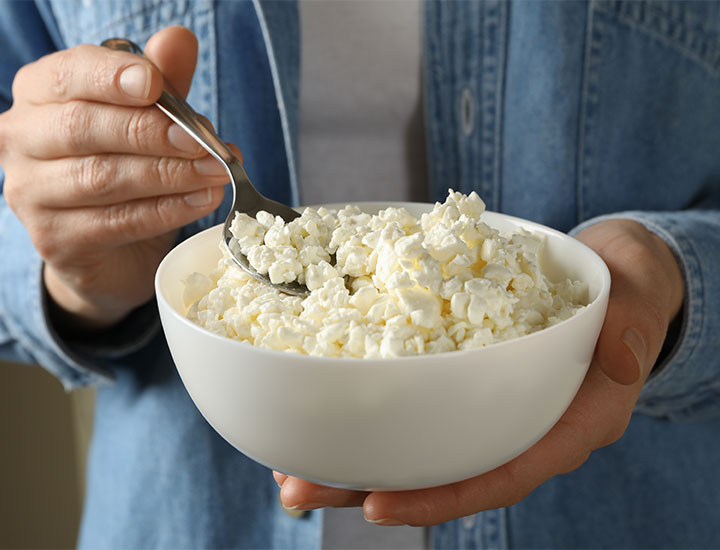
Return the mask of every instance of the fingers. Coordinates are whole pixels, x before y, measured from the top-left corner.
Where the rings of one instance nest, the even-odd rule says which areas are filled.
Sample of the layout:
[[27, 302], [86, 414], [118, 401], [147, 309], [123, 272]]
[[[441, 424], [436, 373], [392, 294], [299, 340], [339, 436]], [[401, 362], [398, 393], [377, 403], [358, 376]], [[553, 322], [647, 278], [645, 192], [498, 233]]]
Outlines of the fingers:
[[181, 194], [158, 196], [105, 206], [50, 211], [47, 216], [37, 215], [27, 219], [26, 225], [32, 240], [41, 256], [51, 263], [62, 264], [65, 258], [75, 257], [101, 250], [107, 250], [160, 236], [208, 214], [219, 206], [224, 194], [223, 187], [212, 187]]
[[104, 153], [129, 153], [154, 156], [172, 156], [190, 158], [202, 156], [204, 152], [199, 143], [155, 107], [137, 108], [105, 105], [82, 101], [73, 101], [60, 106], [50, 105], [36, 107], [21, 120], [16, 117], [15, 124], [23, 124], [25, 130], [16, 132], [13, 147], [23, 152], [26, 156], [38, 159], [48, 159]]
[[197, 60], [198, 42], [192, 31], [182, 26], [173, 26], [161, 30], [151, 37], [147, 43], [144, 52], [147, 57], [152, 60], [176, 91], [185, 97], [189, 91]]
[[156, 101], [161, 92], [163, 79], [159, 70], [150, 61], [131, 53], [111, 50], [100, 46], [88, 45], [81, 45], [74, 48], [53, 53], [23, 67], [17, 74], [13, 83], [13, 98], [36, 105], [47, 103], [60, 103], [76, 100], [84, 100], [110, 104], [134, 106], [148, 105]]
[[[281, 500], [285, 508], [309, 510], [328, 506], [333, 507], [346, 507], [361, 506], [368, 493], [361, 491], [357, 491], [334, 488], [316, 484], [295, 477], [278, 474], [274, 477], [281, 486]], [[278, 479], [282, 480], [281, 484]]]
[[547, 457], [541, 455], [551, 452], [555, 460], [560, 455], [553, 452], [547, 444], [523, 457], [480, 476], [456, 483], [426, 489], [397, 492], [372, 492], [364, 502], [364, 515], [368, 521], [382, 525], [402, 525], [423, 526], [434, 525], [484, 510], [512, 505], [526, 496], [542, 482], [556, 473], [557, 464], [553, 464]]
[[[30, 179], [53, 183], [44, 187], [36, 199], [38, 205], [50, 209], [75, 208], [108, 205], [161, 195], [183, 194], [209, 187], [223, 186], [228, 180], [228, 176], [222, 164], [209, 155], [193, 160], [170, 157], [143, 157], [108, 154], [76, 158], [72, 157], [44, 162], [35, 162], [27, 175]], [[28, 185], [21, 192], [32, 193], [32, 188]]]
[[367, 520], [382, 525], [434, 525], [489, 509], [510, 506], [520, 501], [551, 477], [572, 471], [583, 464], [592, 450], [608, 444], [620, 437], [627, 423], [638, 391], [635, 387], [612, 384], [596, 363], [591, 368], [572, 405], [554, 427], [538, 442], [513, 460], [485, 474], [450, 485], [414, 491], [400, 492], [374, 492], [364, 500], [364, 513]]
[[595, 361], [591, 367], [573, 402], [559, 421], [541, 440], [510, 462], [482, 475], [453, 484], [421, 490], [388, 492], [373, 492], [363, 499], [353, 492], [324, 488], [280, 474], [282, 485], [281, 497], [284, 505], [302, 509], [311, 502], [313, 507], [363, 504], [365, 519], [380, 525], [433, 525], [489, 509], [507, 506], [517, 503], [549, 478], [572, 471], [583, 464], [593, 450], [616, 441], [624, 432], [639, 391], [639, 386], [620, 385], [611, 381]]

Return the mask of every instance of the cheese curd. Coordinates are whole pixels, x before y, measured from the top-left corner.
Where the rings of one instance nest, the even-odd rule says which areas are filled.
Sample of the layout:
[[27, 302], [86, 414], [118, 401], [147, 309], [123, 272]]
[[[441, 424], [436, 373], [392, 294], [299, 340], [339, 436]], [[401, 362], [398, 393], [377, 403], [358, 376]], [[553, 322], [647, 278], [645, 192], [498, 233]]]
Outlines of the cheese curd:
[[538, 259], [542, 238], [524, 231], [504, 236], [481, 220], [486, 205], [475, 192], [467, 195], [450, 190], [446, 200], [418, 219], [404, 208], [387, 208], [372, 216], [351, 205], [337, 211], [307, 208], [300, 217], [288, 223], [263, 211], [254, 218], [239, 213], [230, 227], [238, 245], [256, 271], [267, 275], [272, 282], [300, 281], [312, 292], [305, 298], [286, 295], [252, 278], [225, 255], [210, 276], [195, 273], [186, 281], [185, 296], [189, 319], [215, 333], [266, 348], [319, 356], [371, 358], [393, 357], [476, 348], [535, 332], [572, 316], [587, 302], [587, 285], [567, 279], [553, 284], [541, 271]]

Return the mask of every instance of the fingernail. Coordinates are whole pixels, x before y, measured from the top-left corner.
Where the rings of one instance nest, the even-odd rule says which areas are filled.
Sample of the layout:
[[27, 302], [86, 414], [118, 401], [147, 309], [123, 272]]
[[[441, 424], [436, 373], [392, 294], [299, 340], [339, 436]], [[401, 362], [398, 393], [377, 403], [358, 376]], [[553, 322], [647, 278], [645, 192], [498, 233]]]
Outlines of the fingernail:
[[646, 360], [647, 350], [645, 342], [638, 330], [631, 327], [624, 332], [622, 339], [624, 343], [630, 350], [635, 357], [637, 362], [639, 375], [638, 378], [643, 375]]
[[293, 518], [299, 518], [303, 517], [310, 512], [307, 510], [295, 510], [283, 507], [284, 512], [288, 515]]
[[189, 153], [199, 153], [202, 149], [201, 145], [177, 124], [171, 124], [168, 130], [168, 140], [172, 146], [181, 151]]
[[314, 503], [311, 502], [307, 503], [300, 503], [289, 507], [283, 506], [288, 510], [312, 510], [326, 507], [326, 504], [322, 503]]
[[193, 192], [189, 194], [185, 195], [184, 199], [186, 203], [190, 206], [195, 207], [203, 207], [209, 205], [212, 199], [211, 191], [208, 187], [208, 189], [203, 189]]
[[120, 88], [129, 96], [140, 99], [146, 99], [149, 94], [151, 83], [151, 75], [150, 68], [145, 65], [132, 65], [124, 70], [121, 74], [119, 80]]
[[199, 160], [193, 161], [194, 170], [200, 175], [209, 176], [216, 176], [226, 174], [226, 170], [220, 162], [210, 155], [207, 156]]
[[398, 526], [405, 525], [405, 523], [401, 521], [391, 518], [381, 518], [376, 520], [372, 520], [366, 517], [365, 520], [370, 523], [383, 526]]

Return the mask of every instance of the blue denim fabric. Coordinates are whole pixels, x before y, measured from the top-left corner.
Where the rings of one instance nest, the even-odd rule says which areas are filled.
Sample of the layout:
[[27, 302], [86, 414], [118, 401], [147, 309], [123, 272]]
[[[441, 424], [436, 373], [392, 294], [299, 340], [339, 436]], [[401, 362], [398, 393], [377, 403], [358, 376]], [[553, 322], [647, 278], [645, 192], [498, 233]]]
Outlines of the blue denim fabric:
[[573, 232], [612, 216], [635, 219], [665, 239], [679, 259], [685, 277], [686, 293], [681, 334], [674, 348], [646, 383], [627, 432], [619, 442], [598, 451], [577, 472], [553, 478], [512, 508], [481, 513], [433, 529], [433, 546], [440, 548], [699, 548], [720, 546], [720, 530], [716, 516], [720, 459], [720, 347], [714, 334], [719, 330], [720, 279], [717, 260], [720, 244], [720, 6], [718, 2], [517, 2], [452, 3], [434, 2], [427, 4], [426, 60], [429, 151], [432, 190], [439, 198], [449, 184], [465, 191], [477, 189], [492, 208]]
[[[720, 152], [720, 2], [482, 2], [427, 1], [425, 12], [425, 117], [431, 197], [441, 199], [449, 186], [466, 192], [477, 190], [491, 208], [574, 232], [611, 216], [636, 219], [667, 241], [683, 269], [687, 294], [678, 339], [646, 384], [624, 438], [597, 452], [576, 472], [551, 479], [516, 506], [473, 515], [432, 529], [432, 542], [436, 548], [720, 548], [718, 472], [720, 468], [720, 331]], [[0, 200], [0, 255], [13, 260], [0, 262], [0, 354], [41, 363], [67, 385], [100, 384], [81, 545], [85, 547], [187, 547], [316, 548], [320, 543], [321, 512], [293, 520], [281, 510], [270, 473], [227, 446], [199, 416], [179, 382], [150, 305], [135, 313], [139, 331], [128, 324], [115, 341], [91, 346], [57, 340], [44, 315], [39, 259], [19, 221]], [[189, 100], [243, 150], [250, 175], [265, 193], [288, 203], [300, 197], [295, 174], [298, 81], [297, 7], [291, 2], [168, 2], [157, 0], [63, 2], [0, 3], [0, 111], [9, 106], [12, 77], [19, 67], [46, 52], [112, 36], [127, 36], [142, 43], [158, 28], [175, 23], [190, 26], [200, 38], [199, 65]], [[216, 213], [184, 229], [183, 238], [224, 218], [229, 196]]]

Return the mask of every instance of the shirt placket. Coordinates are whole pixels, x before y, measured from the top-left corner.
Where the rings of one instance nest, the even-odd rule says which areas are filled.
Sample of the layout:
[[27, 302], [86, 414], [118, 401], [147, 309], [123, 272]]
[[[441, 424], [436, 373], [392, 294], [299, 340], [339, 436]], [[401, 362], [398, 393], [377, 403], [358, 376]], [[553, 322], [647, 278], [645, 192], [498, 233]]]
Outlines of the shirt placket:
[[508, 13], [508, 3], [499, 1], [490, 0], [483, 2], [430, 2], [425, 12], [426, 46], [425, 82], [428, 98], [426, 108], [426, 121], [429, 144], [431, 193], [434, 197], [444, 196], [449, 185], [465, 193], [478, 192], [491, 210], [498, 210], [500, 199], [502, 116]]
[[[442, 198], [451, 184], [464, 193], [477, 191], [491, 210], [498, 210], [500, 206], [502, 117], [508, 16], [509, 5], [504, 1], [488, 0], [484, 2], [428, 2], [425, 12], [426, 22], [425, 66], [426, 120], [430, 160], [431, 195]], [[466, 548], [503, 549], [508, 547], [506, 509], [487, 510], [434, 528], [432, 539], [435, 548]]]

